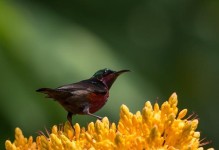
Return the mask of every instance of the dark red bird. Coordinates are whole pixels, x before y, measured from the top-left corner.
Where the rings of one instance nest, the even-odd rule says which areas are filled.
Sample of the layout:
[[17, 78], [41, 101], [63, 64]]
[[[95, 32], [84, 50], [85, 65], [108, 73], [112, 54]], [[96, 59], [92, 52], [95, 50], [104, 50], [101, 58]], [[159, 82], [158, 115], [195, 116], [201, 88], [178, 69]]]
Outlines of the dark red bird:
[[62, 86], [54, 89], [46, 88], [42, 88], [37, 90], [37, 92], [41, 92], [47, 94], [47, 98], [52, 98], [60, 103], [65, 109], [68, 113], [67, 117], [68, 121], [72, 124], [72, 115], [80, 114], [85, 115], [89, 115], [95, 117], [99, 119], [103, 119], [101, 117], [93, 114], [101, 108], [102, 108], [105, 103], [107, 102], [109, 95], [109, 91], [112, 85], [119, 75], [125, 72], [129, 72], [129, 70], [113, 71], [109, 69], [103, 69], [98, 71], [89, 79], [80, 81], [80, 82], [75, 83]]

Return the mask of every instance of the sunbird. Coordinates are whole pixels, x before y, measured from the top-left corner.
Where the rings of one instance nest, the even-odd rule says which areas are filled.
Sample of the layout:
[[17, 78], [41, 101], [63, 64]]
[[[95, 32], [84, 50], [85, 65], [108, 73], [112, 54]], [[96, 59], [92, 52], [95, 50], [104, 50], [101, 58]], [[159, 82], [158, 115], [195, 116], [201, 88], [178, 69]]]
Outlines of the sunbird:
[[115, 71], [108, 69], [104, 69], [97, 71], [91, 78], [74, 83], [58, 87], [58, 88], [51, 89], [53, 88], [41, 88], [35, 91], [47, 94], [46, 98], [51, 98], [60, 103], [68, 113], [67, 115], [67, 119], [71, 125], [72, 127], [72, 116], [78, 114], [85, 115], [89, 115], [101, 120], [103, 118], [92, 113], [94, 113], [103, 107], [107, 101], [109, 97], [109, 91], [112, 85], [119, 75], [123, 74], [122, 73], [128, 72], [131, 70], [125, 70]]

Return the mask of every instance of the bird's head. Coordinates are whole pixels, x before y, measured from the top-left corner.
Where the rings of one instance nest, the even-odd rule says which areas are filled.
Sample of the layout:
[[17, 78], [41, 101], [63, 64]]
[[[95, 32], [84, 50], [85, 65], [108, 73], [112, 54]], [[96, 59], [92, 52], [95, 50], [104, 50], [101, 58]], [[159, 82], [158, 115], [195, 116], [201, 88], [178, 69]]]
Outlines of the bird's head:
[[125, 70], [115, 71], [108, 69], [103, 69], [98, 71], [91, 77], [94, 78], [103, 82], [108, 88], [109, 89], [110, 89], [112, 85], [119, 75], [125, 72], [129, 72], [131, 70]]

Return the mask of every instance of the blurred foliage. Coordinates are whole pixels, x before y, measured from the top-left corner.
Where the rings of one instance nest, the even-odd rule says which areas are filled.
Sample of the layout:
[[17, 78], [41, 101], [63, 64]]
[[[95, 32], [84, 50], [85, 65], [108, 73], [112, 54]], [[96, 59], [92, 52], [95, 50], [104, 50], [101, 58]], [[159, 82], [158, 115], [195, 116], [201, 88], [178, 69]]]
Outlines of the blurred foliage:
[[[156, 101], [160, 103], [168, 98], [172, 92], [177, 92], [179, 99], [179, 108], [189, 108], [190, 113], [195, 112], [200, 118], [199, 130], [202, 131], [202, 137], [212, 141], [212, 147], [219, 147], [218, 131], [219, 121], [216, 116], [219, 112], [218, 106], [219, 102], [219, 9], [219, 1], [212, 0], [206, 1], [193, 0], [165, 1], [160, 0], [116, 1], [85, 0], [81, 1], [51, 1], [47, 0], [25, 1], [0, 0], [0, 81], [1, 85], [0, 94], [0, 115], [1, 119], [0, 130], [0, 143], [3, 148], [5, 139], [14, 139], [14, 127], [20, 127], [26, 136], [31, 135], [39, 130], [44, 130], [44, 127], [49, 128], [54, 124], [63, 123], [66, 119], [66, 112], [56, 103], [45, 98], [34, 90], [43, 87], [55, 87], [89, 78], [95, 71], [106, 67], [114, 70], [129, 69], [133, 71], [120, 77], [113, 86], [109, 100], [106, 105], [96, 114], [107, 117], [114, 122], [118, 122], [119, 106], [124, 103], [134, 112], [140, 109], [146, 100]], [[72, 121], [85, 125], [90, 121], [94, 121], [94, 118], [86, 116], [75, 116]]]

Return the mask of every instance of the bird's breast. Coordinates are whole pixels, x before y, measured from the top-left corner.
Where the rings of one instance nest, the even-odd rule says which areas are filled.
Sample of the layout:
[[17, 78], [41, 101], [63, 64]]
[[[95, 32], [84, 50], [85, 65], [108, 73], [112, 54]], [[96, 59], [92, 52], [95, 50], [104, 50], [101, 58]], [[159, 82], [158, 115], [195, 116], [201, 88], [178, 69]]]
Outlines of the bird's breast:
[[89, 100], [90, 107], [89, 108], [90, 113], [93, 113], [99, 110], [99, 109], [103, 107], [103, 106], [106, 102], [109, 96], [109, 92], [105, 93], [107, 94], [102, 94], [90, 93], [87, 97]]

